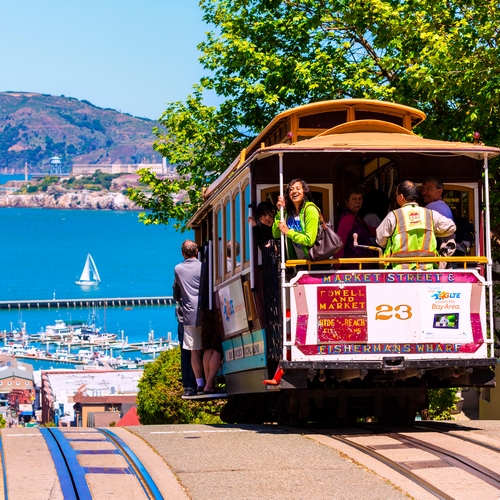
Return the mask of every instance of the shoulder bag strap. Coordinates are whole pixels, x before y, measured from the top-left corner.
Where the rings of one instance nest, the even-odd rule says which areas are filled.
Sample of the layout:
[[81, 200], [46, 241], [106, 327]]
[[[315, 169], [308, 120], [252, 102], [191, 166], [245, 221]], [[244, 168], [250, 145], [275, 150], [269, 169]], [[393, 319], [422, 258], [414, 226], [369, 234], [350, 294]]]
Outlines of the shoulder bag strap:
[[[326, 224], [322, 215], [322, 213], [318, 206], [311, 202], [312, 203], [308, 206], [314, 206], [312, 207], [316, 208], [319, 213], [320, 224], [322, 225], [325, 230], [326, 230]], [[304, 215], [305, 217], [305, 213], [304, 211]]]

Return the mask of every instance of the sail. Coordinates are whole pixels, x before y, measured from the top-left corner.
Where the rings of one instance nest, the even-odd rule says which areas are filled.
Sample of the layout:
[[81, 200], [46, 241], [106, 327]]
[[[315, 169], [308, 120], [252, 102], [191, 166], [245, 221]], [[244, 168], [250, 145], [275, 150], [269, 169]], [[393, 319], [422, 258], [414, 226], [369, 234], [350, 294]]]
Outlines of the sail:
[[83, 285], [97, 285], [101, 280], [96, 266], [92, 256], [88, 253], [86, 260], [80, 279], [76, 281], [76, 284]]
[[90, 259], [91, 257], [89, 253], [87, 256], [87, 257], [82, 273], [80, 277], [79, 281], [90, 281]]
[[88, 255], [88, 259], [90, 262], [90, 268], [93, 276], [93, 280], [97, 282], [99, 282], [101, 281], [97, 268], [93, 259], [91, 255], [89, 253]]

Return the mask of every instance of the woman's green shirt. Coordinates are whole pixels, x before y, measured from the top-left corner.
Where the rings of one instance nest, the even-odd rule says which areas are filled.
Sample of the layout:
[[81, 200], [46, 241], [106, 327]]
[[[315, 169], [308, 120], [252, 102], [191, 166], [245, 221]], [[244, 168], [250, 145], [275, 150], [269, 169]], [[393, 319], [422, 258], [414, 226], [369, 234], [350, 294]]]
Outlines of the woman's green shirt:
[[[319, 224], [319, 209], [316, 208], [310, 209], [309, 208], [315, 207], [315, 203], [307, 201], [300, 211], [299, 215], [302, 231], [300, 232], [293, 229], [289, 229], [287, 236], [288, 259], [297, 259], [297, 257], [293, 244], [294, 243], [301, 245], [307, 260], [309, 257], [308, 252], [309, 248], [313, 246], [316, 240]], [[278, 225], [280, 221], [280, 213], [277, 212], [272, 228], [274, 238], [279, 238], [281, 235]], [[288, 213], [284, 212], [285, 222], [288, 218]]]

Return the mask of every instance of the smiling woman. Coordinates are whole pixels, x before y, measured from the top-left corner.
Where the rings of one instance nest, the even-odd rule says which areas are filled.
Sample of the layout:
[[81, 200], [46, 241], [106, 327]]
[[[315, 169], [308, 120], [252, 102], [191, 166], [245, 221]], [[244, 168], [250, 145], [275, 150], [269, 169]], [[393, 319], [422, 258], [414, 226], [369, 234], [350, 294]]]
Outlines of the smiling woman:
[[308, 258], [308, 252], [310, 248], [314, 243], [316, 239], [319, 225], [319, 212], [314, 206], [312, 194], [306, 182], [299, 178], [291, 180], [286, 189], [284, 198], [279, 195], [277, 205], [278, 209], [285, 208], [285, 216], [283, 220], [280, 219], [280, 213], [277, 212], [273, 226], [273, 236], [278, 239], [281, 233], [287, 237], [287, 250], [289, 259], [299, 259]]

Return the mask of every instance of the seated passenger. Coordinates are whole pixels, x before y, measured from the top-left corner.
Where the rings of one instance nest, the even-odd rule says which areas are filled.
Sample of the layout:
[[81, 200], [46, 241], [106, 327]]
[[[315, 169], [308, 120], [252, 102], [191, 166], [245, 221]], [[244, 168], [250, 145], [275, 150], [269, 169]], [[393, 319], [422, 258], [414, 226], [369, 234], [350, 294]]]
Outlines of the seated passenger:
[[280, 212], [276, 214], [272, 229], [274, 238], [279, 238], [282, 234], [287, 237], [286, 244], [288, 259], [309, 259], [308, 251], [315, 243], [318, 231], [319, 223], [319, 210], [313, 202], [313, 197], [306, 182], [299, 178], [292, 180], [287, 186], [283, 197], [278, 196], [277, 209], [285, 208], [284, 221], [280, 221]]
[[255, 217], [248, 217], [248, 221], [252, 224], [253, 232], [253, 236], [258, 246], [262, 249], [267, 242], [273, 238], [272, 227], [277, 210], [276, 206], [270, 202], [267, 201], [259, 203], [255, 211]]
[[[383, 255], [393, 257], [434, 257], [438, 255], [436, 237], [446, 237], [454, 233], [456, 229], [455, 222], [435, 211], [418, 206], [418, 188], [413, 182], [406, 180], [399, 184], [396, 189], [396, 200], [401, 208], [391, 211], [376, 230], [378, 244], [386, 249]], [[394, 263], [390, 266], [399, 269], [432, 269], [433, 265], [429, 263], [418, 264], [414, 263]]]
[[[335, 258], [379, 257], [374, 251], [354, 245], [354, 234], [357, 233], [357, 242], [359, 245], [370, 246], [372, 243], [370, 237], [370, 230], [375, 236], [375, 228], [370, 228], [358, 215], [363, 203], [363, 192], [358, 188], [354, 188], [349, 191], [345, 199], [345, 208], [339, 213], [337, 233], [341, 238], [344, 243], [344, 247], [335, 254]], [[342, 266], [347, 269], [355, 269], [359, 267], [356, 263]]]
[[[226, 245], [227, 268], [227, 272], [231, 271], [233, 267], [231, 253], [231, 241], [228, 241]], [[240, 253], [240, 247], [239, 242], [235, 242], [235, 245], [236, 257], [238, 257]], [[240, 266], [240, 262], [236, 259], [235, 260], [235, 268], [239, 266]]]

